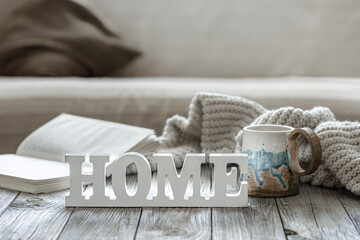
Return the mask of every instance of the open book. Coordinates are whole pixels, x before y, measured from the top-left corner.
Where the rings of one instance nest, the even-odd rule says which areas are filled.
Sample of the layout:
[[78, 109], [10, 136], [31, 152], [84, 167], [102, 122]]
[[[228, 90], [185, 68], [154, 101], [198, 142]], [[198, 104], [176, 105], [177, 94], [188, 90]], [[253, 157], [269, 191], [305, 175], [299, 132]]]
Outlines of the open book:
[[69, 187], [69, 164], [64, 162], [64, 155], [68, 153], [85, 154], [107, 154], [112, 155], [112, 161], [106, 168], [107, 177], [110, 175], [115, 162], [116, 157], [126, 152], [134, 151], [144, 154], [155, 151], [158, 146], [157, 138], [155, 134], [154, 130], [112, 122], [88, 118], [67, 114], [61, 114], [36, 130], [27, 137], [18, 147], [16, 154], [6, 154], [0, 155], [0, 187], [21, 191], [35, 193], [54, 191], [64, 189]]

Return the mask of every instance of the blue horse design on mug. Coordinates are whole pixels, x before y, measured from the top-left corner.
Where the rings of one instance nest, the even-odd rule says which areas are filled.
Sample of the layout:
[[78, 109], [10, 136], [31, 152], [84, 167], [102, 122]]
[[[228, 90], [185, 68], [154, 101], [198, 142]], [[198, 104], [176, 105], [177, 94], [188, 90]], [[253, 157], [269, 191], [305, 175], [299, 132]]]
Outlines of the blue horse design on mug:
[[[261, 151], [254, 151], [248, 150], [243, 153], [249, 154], [248, 155], [248, 165], [253, 167], [255, 175], [257, 181], [260, 186], [263, 184], [263, 180], [259, 178], [258, 171], [263, 170], [269, 170], [273, 176], [277, 177], [281, 183], [284, 189], [285, 187], [286, 189], [286, 184], [282, 178], [282, 174], [274, 172], [274, 168], [278, 169], [279, 168], [283, 165], [287, 166], [289, 169], [290, 159], [287, 152], [286, 151], [277, 153], [268, 152], [263, 149], [259, 150]], [[248, 173], [248, 178], [250, 178], [250, 176]]]

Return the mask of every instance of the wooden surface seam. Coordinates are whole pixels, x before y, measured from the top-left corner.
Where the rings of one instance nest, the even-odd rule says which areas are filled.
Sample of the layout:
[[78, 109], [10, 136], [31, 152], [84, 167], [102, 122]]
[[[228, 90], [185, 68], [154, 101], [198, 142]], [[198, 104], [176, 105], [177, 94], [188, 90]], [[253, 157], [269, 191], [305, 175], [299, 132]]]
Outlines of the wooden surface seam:
[[[35, 194], [21, 193], [0, 188], [0, 239], [62, 239], [77, 238], [84, 239], [88, 238], [139, 239], [271, 239], [360, 239], [360, 202], [358, 197], [345, 190], [330, 189], [301, 184], [300, 193], [296, 196], [280, 198], [249, 198], [249, 208], [65, 208], [64, 197], [68, 192], [68, 190], [44, 194]], [[135, 186], [135, 180], [130, 178], [129, 182], [130, 186]], [[210, 189], [205, 181], [201, 190]]]

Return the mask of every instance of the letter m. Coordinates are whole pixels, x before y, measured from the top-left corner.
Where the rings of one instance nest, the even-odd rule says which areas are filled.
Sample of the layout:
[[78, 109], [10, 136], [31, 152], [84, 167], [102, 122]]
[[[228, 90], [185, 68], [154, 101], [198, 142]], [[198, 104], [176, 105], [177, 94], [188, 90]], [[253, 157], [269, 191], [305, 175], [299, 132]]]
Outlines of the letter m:
[[161, 199], [167, 199], [165, 192], [166, 178], [169, 182], [175, 199], [179, 200], [183, 200], [185, 195], [188, 184], [192, 177], [192, 183], [193, 191], [192, 200], [200, 199], [200, 182], [201, 164], [205, 162], [205, 154], [186, 154], [183, 166], [181, 170], [180, 174], [178, 174], [175, 166], [172, 154], [164, 153], [157, 153], [153, 155], [153, 159], [157, 166], [157, 196], [154, 198]]

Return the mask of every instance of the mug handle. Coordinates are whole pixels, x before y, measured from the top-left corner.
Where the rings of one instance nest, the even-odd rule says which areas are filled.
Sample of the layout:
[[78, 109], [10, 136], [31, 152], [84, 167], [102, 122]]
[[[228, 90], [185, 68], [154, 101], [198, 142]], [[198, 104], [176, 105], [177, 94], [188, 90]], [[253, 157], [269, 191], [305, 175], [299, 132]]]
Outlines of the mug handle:
[[[321, 163], [322, 153], [320, 141], [317, 135], [312, 129], [305, 127], [306, 128], [301, 128], [293, 130], [289, 135], [287, 139], [288, 143], [288, 150], [290, 154], [291, 163], [290, 167], [293, 173], [299, 176], [303, 176], [315, 172]], [[298, 141], [297, 139], [300, 134], [303, 134], [307, 139], [311, 147], [312, 154], [312, 158], [310, 164], [305, 170], [300, 166], [298, 158]]]

